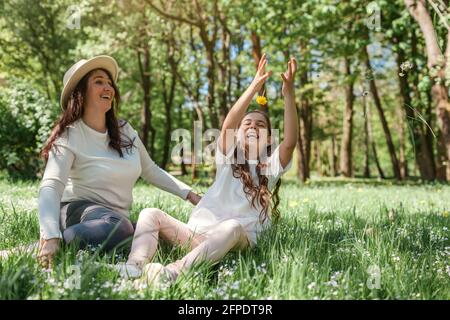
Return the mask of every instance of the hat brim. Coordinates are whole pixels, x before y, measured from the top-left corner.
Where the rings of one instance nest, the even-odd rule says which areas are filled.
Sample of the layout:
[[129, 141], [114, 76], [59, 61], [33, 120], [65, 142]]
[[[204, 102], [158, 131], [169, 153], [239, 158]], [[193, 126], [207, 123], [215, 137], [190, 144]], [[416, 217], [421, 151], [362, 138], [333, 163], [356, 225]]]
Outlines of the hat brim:
[[80, 80], [88, 73], [93, 70], [98, 69], [104, 69], [108, 71], [111, 75], [115, 83], [117, 81], [118, 73], [118, 65], [116, 61], [112, 57], [104, 55], [100, 55], [92, 58], [86, 61], [85, 63], [75, 70], [65, 85], [62, 91], [60, 99], [60, 105], [63, 110], [67, 109], [66, 108], [67, 102], [70, 95], [73, 91]]

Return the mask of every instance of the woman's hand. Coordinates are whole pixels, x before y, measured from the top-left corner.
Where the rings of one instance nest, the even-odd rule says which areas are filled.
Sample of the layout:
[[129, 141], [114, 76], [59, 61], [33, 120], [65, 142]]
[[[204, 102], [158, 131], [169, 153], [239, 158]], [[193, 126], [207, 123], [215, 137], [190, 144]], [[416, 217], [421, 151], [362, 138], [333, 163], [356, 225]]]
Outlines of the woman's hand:
[[256, 74], [252, 82], [252, 86], [256, 92], [260, 91], [260, 90], [269, 76], [271, 75], [271, 72], [266, 72], [265, 70], [265, 66], [267, 63], [266, 54], [263, 54], [259, 62], [259, 63]]
[[282, 80], [283, 80], [282, 93], [284, 97], [286, 95], [294, 92], [294, 81], [295, 75], [297, 68], [297, 63], [295, 59], [296, 58], [291, 58], [288, 63], [288, 67], [286, 72], [281, 74]]
[[52, 268], [53, 264], [54, 257], [58, 250], [59, 250], [60, 246], [61, 239], [57, 238], [54, 238], [46, 240], [42, 239], [40, 241], [38, 257], [38, 261], [41, 266], [47, 269], [48, 268]]
[[187, 197], [187, 201], [188, 199], [193, 205], [197, 205], [197, 204], [201, 199], [201, 197], [197, 194], [191, 191], [190, 191]]

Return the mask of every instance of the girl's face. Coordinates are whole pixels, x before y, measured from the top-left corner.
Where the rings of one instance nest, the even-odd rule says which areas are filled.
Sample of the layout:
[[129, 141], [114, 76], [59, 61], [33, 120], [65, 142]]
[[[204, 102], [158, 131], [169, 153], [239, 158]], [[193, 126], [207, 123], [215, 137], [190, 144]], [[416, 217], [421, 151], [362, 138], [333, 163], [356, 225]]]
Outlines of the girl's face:
[[270, 141], [269, 128], [267, 121], [263, 115], [255, 112], [253, 113], [247, 114], [241, 122], [238, 132], [238, 141], [245, 146], [246, 150], [250, 150], [250, 157], [253, 149], [260, 156], [261, 151], [265, 150], [267, 145]]
[[112, 102], [115, 96], [115, 91], [112, 85], [112, 81], [106, 72], [102, 70], [95, 70], [91, 75], [88, 80], [87, 91], [87, 100], [86, 107], [93, 108], [97, 110], [105, 113], [110, 110], [112, 106]]

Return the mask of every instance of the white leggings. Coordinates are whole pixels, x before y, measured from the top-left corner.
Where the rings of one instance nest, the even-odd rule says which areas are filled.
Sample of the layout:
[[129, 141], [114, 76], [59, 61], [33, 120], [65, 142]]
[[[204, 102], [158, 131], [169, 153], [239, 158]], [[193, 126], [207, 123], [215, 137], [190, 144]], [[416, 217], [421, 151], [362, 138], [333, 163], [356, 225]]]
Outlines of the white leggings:
[[134, 264], [142, 268], [145, 263], [150, 262], [156, 253], [159, 238], [166, 240], [173, 244], [186, 246], [190, 247], [191, 251], [181, 259], [167, 266], [169, 268], [179, 273], [188, 269], [195, 263], [206, 261], [214, 263], [223, 258], [229, 251], [236, 250], [243, 250], [249, 246], [249, 242], [245, 230], [237, 220], [231, 219], [219, 223], [212, 231], [205, 234], [199, 234], [192, 231], [186, 224], [155, 208], [146, 208], [140, 212], [132, 244], [131, 252], [127, 263]]

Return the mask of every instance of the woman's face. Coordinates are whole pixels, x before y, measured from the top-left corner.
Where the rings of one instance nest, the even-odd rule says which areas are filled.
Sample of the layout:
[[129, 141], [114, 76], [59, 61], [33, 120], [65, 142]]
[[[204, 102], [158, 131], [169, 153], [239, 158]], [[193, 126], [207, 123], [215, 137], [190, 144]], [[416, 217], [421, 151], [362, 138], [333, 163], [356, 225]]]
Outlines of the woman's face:
[[269, 143], [270, 139], [268, 124], [265, 118], [262, 114], [256, 113], [250, 113], [245, 116], [240, 125], [238, 133], [238, 141], [243, 142], [246, 149], [250, 151], [250, 155], [252, 150], [256, 151], [260, 155], [261, 151], [266, 149], [267, 144]]
[[115, 91], [112, 85], [112, 81], [106, 72], [102, 70], [95, 70], [91, 75], [88, 80], [87, 93], [87, 100], [86, 107], [94, 109], [105, 113], [110, 110], [113, 100], [115, 96]]

